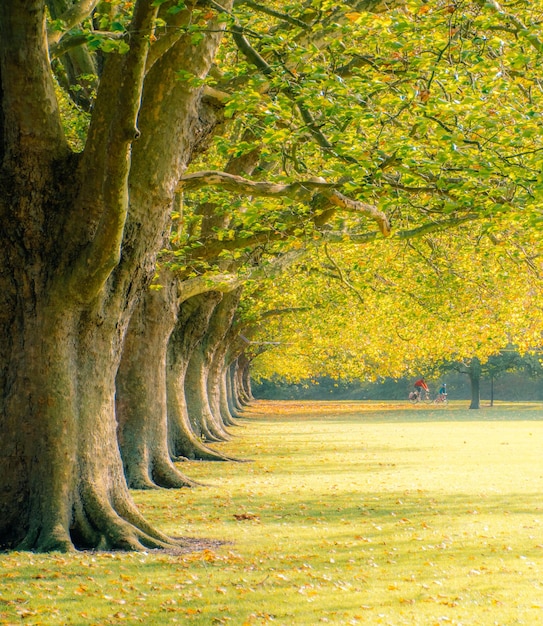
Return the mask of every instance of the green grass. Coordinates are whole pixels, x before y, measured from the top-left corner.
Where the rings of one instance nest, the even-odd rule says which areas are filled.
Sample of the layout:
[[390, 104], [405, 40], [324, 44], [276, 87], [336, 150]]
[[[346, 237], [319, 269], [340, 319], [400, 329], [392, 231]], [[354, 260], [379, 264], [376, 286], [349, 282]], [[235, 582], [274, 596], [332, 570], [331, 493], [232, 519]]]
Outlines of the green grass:
[[194, 490], [133, 492], [143, 513], [168, 534], [222, 540], [225, 544], [190, 554], [78, 553], [74, 555], [18, 553], [0, 554], [0, 624], [155, 624], [308, 625], [329, 624], [506, 625], [543, 623], [543, 408], [534, 404], [501, 405], [479, 411], [466, 411], [464, 403], [442, 407], [379, 403], [260, 403], [255, 404], [243, 426], [233, 429], [235, 440], [218, 447], [251, 463], [187, 463], [180, 466], [187, 475], [208, 484]]

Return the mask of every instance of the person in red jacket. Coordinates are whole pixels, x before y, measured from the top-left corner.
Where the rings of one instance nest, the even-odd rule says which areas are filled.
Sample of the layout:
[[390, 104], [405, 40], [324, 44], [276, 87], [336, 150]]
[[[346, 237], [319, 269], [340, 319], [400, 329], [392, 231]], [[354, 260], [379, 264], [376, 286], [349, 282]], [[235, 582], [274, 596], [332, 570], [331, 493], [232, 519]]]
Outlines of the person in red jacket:
[[429, 389], [424, 378], [425, 377], [422, 377], [414, 383], [415, 391], [418, 395], [419, 399], [423, 398], [422, 397], [422, 391], [424, 390], [427, 394], [429, 393]]

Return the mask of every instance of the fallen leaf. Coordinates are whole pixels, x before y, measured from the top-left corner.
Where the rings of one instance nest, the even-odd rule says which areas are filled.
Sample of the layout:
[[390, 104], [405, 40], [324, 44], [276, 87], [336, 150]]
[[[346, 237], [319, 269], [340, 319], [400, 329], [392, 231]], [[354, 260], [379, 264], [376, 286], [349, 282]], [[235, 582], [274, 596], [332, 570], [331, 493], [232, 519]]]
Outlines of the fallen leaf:
[[240, 521], [245, 520], [254, 520], [258, 521], [260, 520], [260, 516], [256, 514], [248, 512], [244, 512], [246, 513], [234, 514], [233, 516], [236, 520]]

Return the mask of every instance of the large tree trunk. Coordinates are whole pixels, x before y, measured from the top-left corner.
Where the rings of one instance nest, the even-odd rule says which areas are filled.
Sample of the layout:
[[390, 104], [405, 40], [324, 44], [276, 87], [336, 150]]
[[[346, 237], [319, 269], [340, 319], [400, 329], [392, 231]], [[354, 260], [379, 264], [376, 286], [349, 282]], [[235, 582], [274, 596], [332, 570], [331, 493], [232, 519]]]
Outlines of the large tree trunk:
[[206, 360], [203, 346], [200, 344], [196, 345], [190, 357], [185, 376], [185, 394], [188, 412], [191, 423], [195, 432], [206, 441], [213, 442], [227, 441], [229, 437], [227, 433], [222, 431], [214, 422], [209, 405], [208, 390], [207, 383], [208, 385], [209, 364]]
[[[66, 155], [45, 48], [43, 4], [40, 0], [2, 0], [0, 7], [0, 47], [2, 168], [0, 182], [0, 220], [5, 229], [0, 232], [0, 279], [2, 335], [0, 388], [2, 445], [0, 451], [0, 545], [39, 550], [70, 549], [74, 546], [132, 549], [166, 546], [171, 540], [152, 528], [139, 514], [128, 491], [116, 437], [115, 382], [124, 335], [135, 301], [153, 275], [155, 258], [166, 236], [174, 187], [196, 145], [214, 125], [202, 115], [200, 89], [177, 80], [179, 70], [185, 68], [202, 77], [207, 73], [220, 39], [220, 27], [212, 26], [201, 41], [192, 46], [190, 38], [180, 39], [146, 74], [145, 95], [140, 107], [144, 63], [156, 12], [151, 0], [136, 2], [129, 53], [109, 56], [104, 69], [85, 150], [79, 161]], [[137, 114], [142, 137], [130, 154]]]
[[239, 366], [238, 359], [235, 359], [229, 369], [229, 375], [227, 381], [227, 387], [229, 399], [230, 411], [234, 417], [239, 417], [242, 415], [244, 408], [240, 398], [239, 381]]
[[119, 429], [119, 442], [128, 485], [133, 488], [151, 488], [157, 486], [172, 488], [195, 485], [192, 481], [181, 474], [172, 463], [168, 447], [166, 374], [166, 356], [168, 343], [176, 322], [178, 305], [177, 282], [169, 272], [162, 271], [160, 278], [161, 289], [149, 289], [141, 300], [132, 316], [128, 332], [124, 343], [123, 354], [116, 382], [117, 391], [116, 404]]
[[242, 287], [224, 295], [222, 300], [216, 308], [210, 322], [208, 330], [202, 342], [202, 353], [207, 374], [206, 385], [206, 401], [202, 409], [203, 417], [212, 428], [212, 432], [217, 433], [222, 437], [229, 438], [220, 410], [220, 394], [226, 339], [239, 303]]
[[176, 327], [171, 336], [168, 348], [167, 367], [168, 428], [171, 454], [175, 457], [183, 457], [191, 459], [210, 460], [228, 460], [228, 458], [205, 445], [202, 441], [198, 423], [191, 420], [189, 414], [186, 397], [186, 377], [190, 356], [205, 334], [213, 311], [222, 297], [219, 292], [208, 292], [188, 299], [181, 304]]
[[252, 392], [250, 370], [250, 362], [245, 353], [246, 352], [242, 352], [238, 358], [239, 371], [240, 381], [240, 386], [242, 390], [244, 400], [248, 404], [254, 400]]

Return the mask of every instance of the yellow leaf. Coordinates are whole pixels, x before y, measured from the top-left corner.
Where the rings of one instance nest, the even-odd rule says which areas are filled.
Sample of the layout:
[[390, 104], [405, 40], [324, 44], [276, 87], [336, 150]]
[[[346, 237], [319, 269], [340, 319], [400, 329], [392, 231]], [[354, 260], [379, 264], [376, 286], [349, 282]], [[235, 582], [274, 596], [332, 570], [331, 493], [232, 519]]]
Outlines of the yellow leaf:
[[354, 22], [362, 15], [360, 12], [350, 12], [345, 14], [347, 18], [349, 21]]

